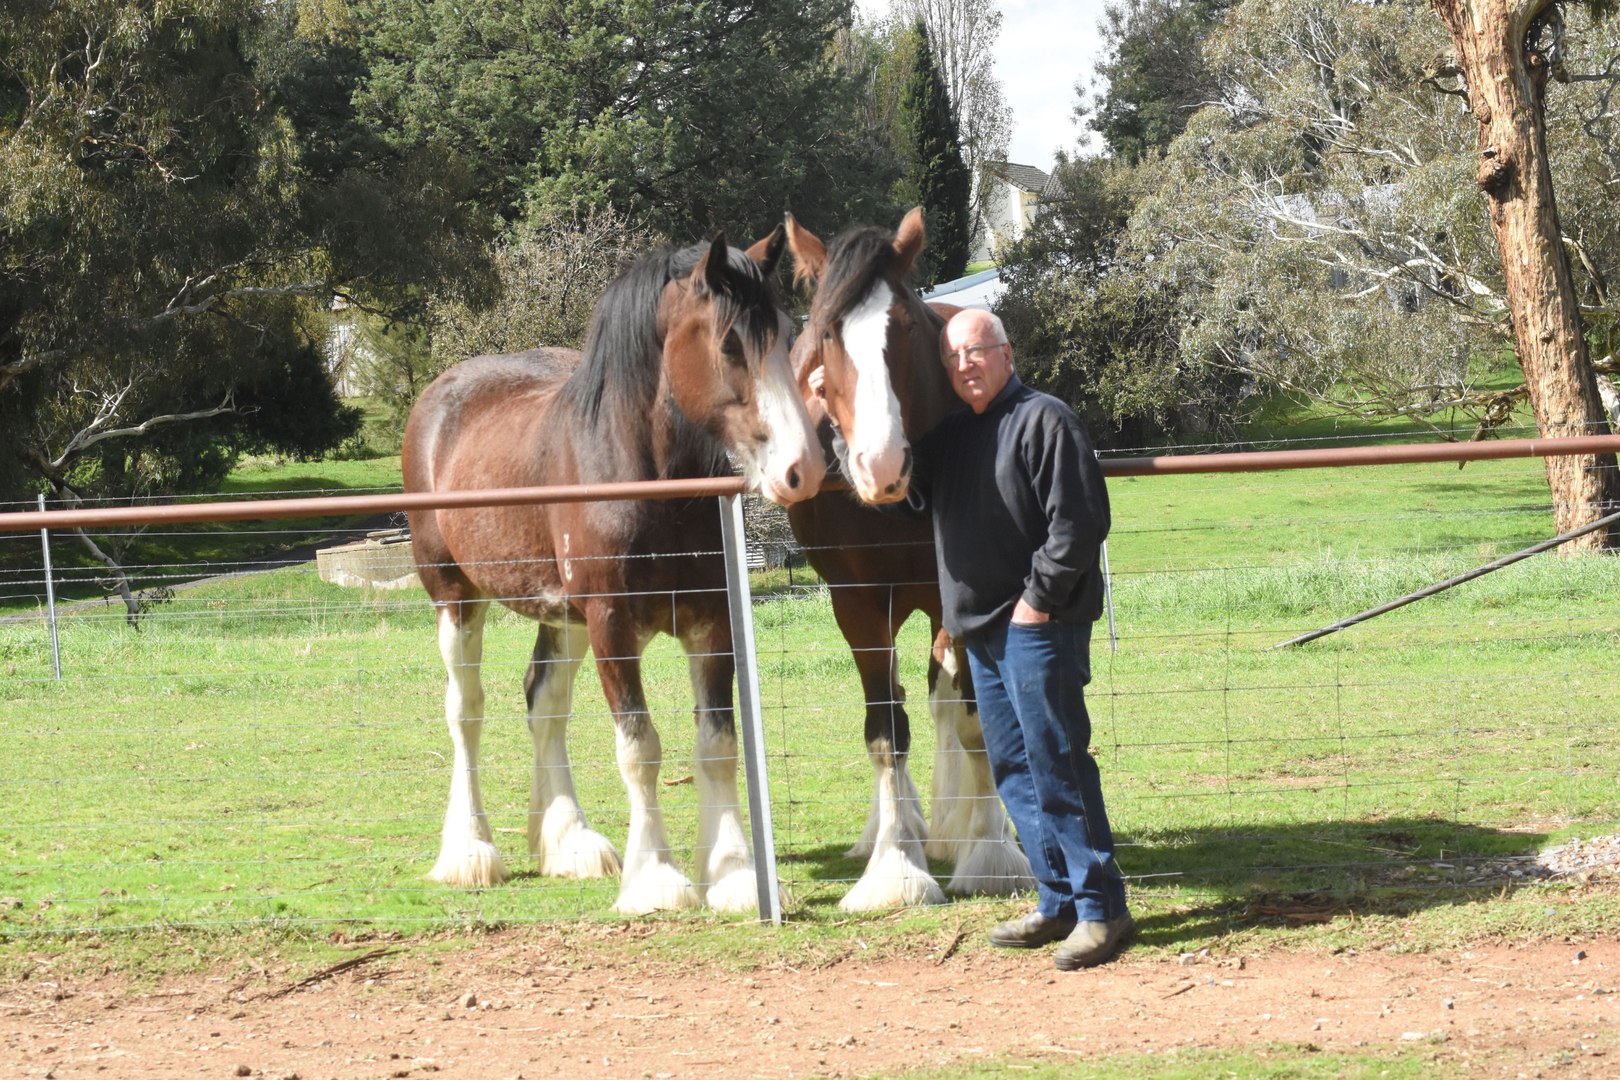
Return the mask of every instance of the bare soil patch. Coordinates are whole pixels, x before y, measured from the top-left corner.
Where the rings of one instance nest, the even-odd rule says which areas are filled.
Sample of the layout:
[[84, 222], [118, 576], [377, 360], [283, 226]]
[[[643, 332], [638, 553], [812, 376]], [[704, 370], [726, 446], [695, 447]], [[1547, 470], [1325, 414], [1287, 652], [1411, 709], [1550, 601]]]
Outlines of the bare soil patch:
[[195, 975], [136, 986], [125, 974], [58, 977], [44, 960], [28, 977], [0, 986], [0, 1075], [46, 1077], [486, 1077], [867, 1076], [995, 1059], [1080, 1061], [1118, 1053], [1171, 1053], [1199, 1048], [1298, 1047], [1299, 1051], [1421, 1053], [1440, 1071], [1483, 1075], [1612, 1076], [1620, 1070], [1620, 945], [1610, 940], [1571, 940], [1422, 954], [1367, 952], [1123, 957], [1105, 969], [1058, 974], [1046, 953], [1004, 953], [967, 945], [953, 953], [847, 960], [813, 969], [781, 964], [741, 974], [723, 968], [638, 960], [620, 947], [607, 954], [572, 930], [505, 930], [448, 953], [411, 942], [360, 945], [341, 971]]

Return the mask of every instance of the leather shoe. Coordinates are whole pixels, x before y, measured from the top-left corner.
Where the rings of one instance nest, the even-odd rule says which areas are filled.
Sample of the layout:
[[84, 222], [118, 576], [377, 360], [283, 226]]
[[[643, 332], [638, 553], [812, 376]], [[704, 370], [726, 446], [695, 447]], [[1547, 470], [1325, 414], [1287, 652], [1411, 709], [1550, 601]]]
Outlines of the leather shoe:
[[1110, 920], [1079, 922], [1064, 942], [1054, 953], [1054, 963], [1058, 970], [1071, 971], [1103, 964], [1113, 958], [1135, 930], [1134, 919], [1127, 913]]
[[1021, 918], [1000, 923], [991, 930], [988, 936], [991, 944], [1002, 948], [1034, 948], [1067, 938], [1076, 927], [1075, 917], [1048, 917], [1037, 911], [1029, 913]]

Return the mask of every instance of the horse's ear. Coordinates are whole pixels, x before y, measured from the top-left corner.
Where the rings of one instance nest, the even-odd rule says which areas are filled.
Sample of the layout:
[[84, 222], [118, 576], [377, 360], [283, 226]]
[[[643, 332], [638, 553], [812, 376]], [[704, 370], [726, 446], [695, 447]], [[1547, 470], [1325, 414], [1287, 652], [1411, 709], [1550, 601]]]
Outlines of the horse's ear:
[[761, 267], [762, 273], [767, 279], [774, 273], [783, 251], [786, 237], [783, 225], [779, 223], [769, 235], [748, 248], [746, 253]]
[[714, 236], [709, 249], [700, 259], [694, 269], [690, 279], [695, 288], [717, 296], [728, 292], [726, 273], [728, 267], [729, 251], [723, 232], [719, 232]]
[[894, 247], [902, 275], [910, 271], [926, 242], [923, 207], [917, 206], [907, 213], [901, 223], [897, 232]]
[[794, 281], [799, 283], [807, 280], [811, 282], [818, 280], [825, 268], [827, 257], [826, 247], [819, 239], [799, 224], [790, 212], [785, 215], [786, 242], [794, 257], [795, 263]]

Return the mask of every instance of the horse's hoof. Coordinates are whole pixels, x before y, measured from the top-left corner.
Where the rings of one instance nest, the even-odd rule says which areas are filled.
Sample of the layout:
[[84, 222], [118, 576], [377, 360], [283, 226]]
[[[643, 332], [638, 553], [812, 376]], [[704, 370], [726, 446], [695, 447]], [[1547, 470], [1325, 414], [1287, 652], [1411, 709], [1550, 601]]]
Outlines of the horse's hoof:
[[1010, 839], [972, 841], [965, 845], [963, 853], [947, 886], [947, 891], [955, 895], [1006, 896], [1036, 889], [1036, 884], [1029, 861], [1017, 844]]
[[945, 898], [937, 883], [924, 867], [920, 867], [899, 848], [892, 847], [872, 859], [862, 876], [840, 902], [840, 909], [849, 912], [888, 910], [900, 907], [945, 903]]
[[701, 899], [696, 888], [689, 879], [674, 866], [664, 863], [655, 863], [645, 867], [633, 880], [622, 883], [620, 894], [611, 909], [617, 913], [627, 915], [644, 915], [659, 911], [677, 911], [701, 907]]
[[492, 843], [480, 840], [470, 841], [461, 851], [443, 849], [434, 867], [428, 875], [428, 879], [446, 885], [469, 888], [483, 888], [498, 885], [506, 880], [507, 874], [498, 851]]
[[722, 913], [744, 913], [758, 911], [758, 889], [754, 866], [744, 866], [726, 873], [709, 886], [705, 894], [705, 902], [712, 910]]
[[601, 835], [588, 828], [581, 826], [567, 832], [557, 840], [545, 842], [540, 862], [541, 873], [546, 876], [568, 879], [595, 879], [616, 876], [622, 871], [621, 859], [611, 842]]

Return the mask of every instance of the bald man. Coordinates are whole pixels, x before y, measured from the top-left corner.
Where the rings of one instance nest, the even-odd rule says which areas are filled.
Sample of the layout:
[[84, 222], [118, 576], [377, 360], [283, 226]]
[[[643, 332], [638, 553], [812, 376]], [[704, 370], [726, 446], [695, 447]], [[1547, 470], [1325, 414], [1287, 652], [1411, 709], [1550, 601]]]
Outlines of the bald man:
[[1089, 649], [1093, 622], [1102, 612], [1100, 549], [1110, 525], [1109, 501], [1093, 447], [1075, 412], [1061, 401], [1022, 385], [1014, 372], [1012, 349], [997, 316], [972, 308], [955, 315], [943, 329], [941, 353], [953, 388], [970, 410], [954, 414], [918, 443], [910, 504], [932, 513], [946, 629], [966, 646], [993, 776], [1037, 877], [1040, 898], [1034, 912], [994, 927], [989, 940], [1002, 948], [1035, 948], [1060, 941], [1053, 960], [1061, 971], [1089, 967], [1111, 960], [1133, 931], [1095, 762], [1089, 753], [1090, 725], [1082, 690], [1090, 680]]

